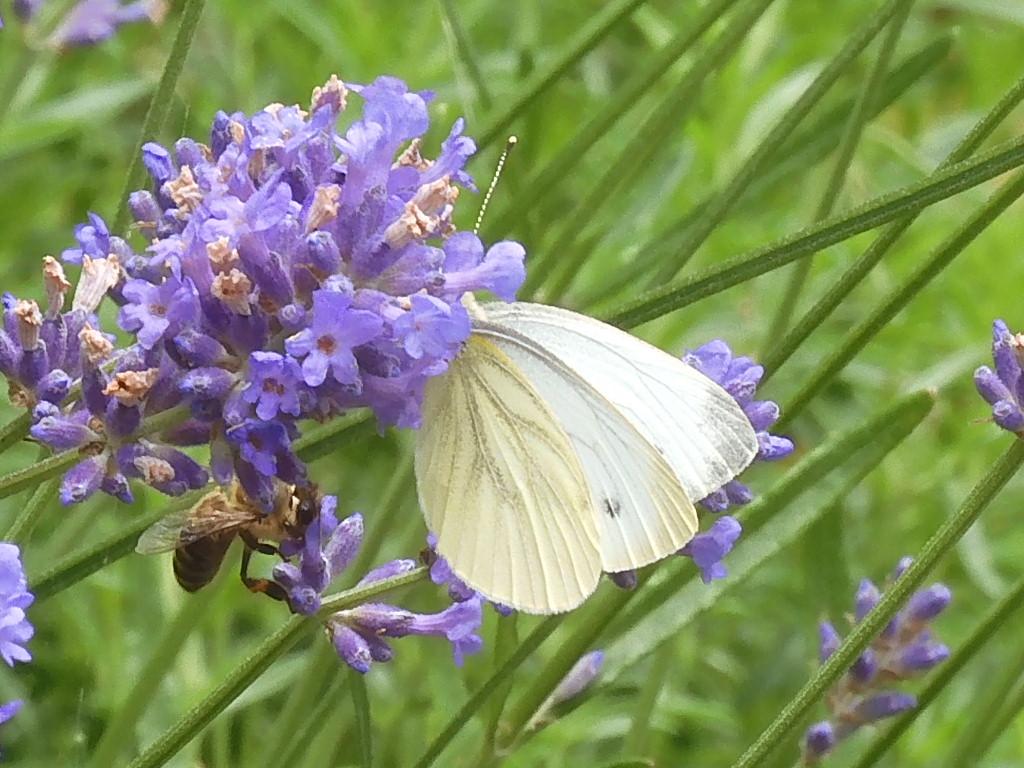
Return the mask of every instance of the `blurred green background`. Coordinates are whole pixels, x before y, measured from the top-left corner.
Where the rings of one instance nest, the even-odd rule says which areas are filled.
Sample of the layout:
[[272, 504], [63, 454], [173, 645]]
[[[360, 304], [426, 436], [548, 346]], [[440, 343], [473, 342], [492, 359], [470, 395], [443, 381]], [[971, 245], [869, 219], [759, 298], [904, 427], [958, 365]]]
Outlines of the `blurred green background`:
[[[938, 401], [925, 423], [849, 496], [835, 514], [783, 550], [653, 655], [595, 691], [583, 705], [529, 740], [506, 761], [507, 766], [610, 766], [628, 745], [662, 766], [727, 766], [746, 748], [812, 673], [816, 657], [816, 621], [827, 615], [842, 627], [860, 577], [882, 581], [901, 555], [915, 553], [1011, 439], [986, 422], [987, 408], [974, 392], [970, 373], [987, 360], [992, 318], [1024, 326], [1020, 288], [1024, 209], [1017, 203], [894, 320], [788, 430], [805, 452], [833, 432], [859, 424], [904, 391], [937, 387]], [[332, 0], [219, 0], [206, 7], [161, 141], [206, 136], [215, 110], [254, 112], [269, 102], [302, 103], [332, 72], [354, 83], [393, 73], [417, 89], [434, 89], [432, 146], [465, 114], [471, 136], [507, 108], [530, 80], [564, 54], [576, 34], [605, 7], [604, 3], [479, 0], [360, 2]], [[28, 706], [0, 735], [5, 760], [16, 766], [86, 765], [105, 729], [119, 718], [133, 684], [177, 615], [195, 627], [138, 714], [135, 737], [113, 765], [157, 737], [285, 618], [280, 606], [251, 598], [236, 582], [237, 551], [208, 596], [183, 596], [172, 580], [169, 558], [127, 557], [32, 609], [34, 663], [0, 673], [0, 698], [24, 697]], [[38, 259], [72, 245], [72, 227], [92, 209], [112, 220], [147, 104], [178, 24], [176, 7], [162, 27], [132, 26], [99, 47], [53, 54], [10, 25], [0, 36], [0, 263], [3, 290], [39, 297]], [[633, 272], [653, 243], [669, 242], [678, 219], [725, 181], [876, 4], [853, 0], [822, 3], [776, 0], [658, 148], [654, 161], [637, 163], [571, 241], [588, 252], [585, 266], [561, 303], [582, 308], [595, 293], [607, 293], [606, 307], [636, 296], [650, 278]], [[899, 42], [896, 63], [936, 41], [950, 41], [937, 63], [866, 127], [836, 211], [924, 178], [1024, 70], [1024, 3], [1014, 0], [918, 0]], [[537, 170], [563, 151], [572, 154], [575, 135], [705, 4], [652, 0], [640, 6], [511, 125], [519, 139], [483, 230], [487, 238], [516, 237], [533, 253], [550, 257], [569, 215], [693, 61], [701, 46], [677, 62], [526, 214], [509, 222], [504, 213], [539, 191], [529, 185]], [[320, 638], [280, 662], [170, 764], [184, 766], [356, 765], [357, 753], [348, 675]], [[375, 667], [368, 679], [378, 766], [409, 766], [491, 668], [493, 617], [488, 617], [486, 649], [455, 674], [444, 642], [398, 640], [394, 662]], [[348, 510], [361, 510], [382, 546], [376, 560], [418, 552], [424, 533], [408, 470], [409, 435], [387, 434], [318, 460], [313, 472]], [[1012, 481], [937, 574], [954, 590], [954, 605], [937, 624], [941, 638], [954, 648], [1009, 584], [1024, 574], [1023, 482]], [[997, 179], [929, 209], [868, 278], [767, 386], [764, 394], [785, 403], [845, 332], [1001, 183]], [[939, 766], [967, 739], [989, 691], [1023, 673], [1019, 616], [968, 666], [880, 764]], [[831, 165], [827, 156], [792, 164], [745, 198], [696, 255], [694, 266], [708, 266], [810, 224]], [[636, 331], [675, 352], [718, 336], [748, 355], [772, 348], [768, 328], [788, 278], [784, 269], [703, 301]], [[30, 577], [85, 544], [111, 534], [139, 512], [99, 496], [82, 507], [49, 512], [24, 549]], [[800, 307], [805, 308], [872, 239], [868, 232], [817, 255]], [[1017, 718], [973, 765], [1024, 765], [1024, 718]], [[875, 56], [877, 44], [862, 55], [805, 124], [855, 96]], [[437, 764], [476, 766], [482, 726], [474, 719]], [[512, 696], [529, 682], [574, 624], [573, 616], [516, 675]], [[851, 765], [872, 737], [860, 733], [829, 760], [835, 766]], [[750, 472], [753, 489], [764, 492], [795, 460]], [[633, 719], [653, 673], [662, 681], [650, 718]], [[470, 165], [478, 181], [490, 178], [500, 137]], [[35, 448], [23, 446], [0, 459], [4, 472], [35, 460]], [[997, 142], [1024, 130], [1024, 112], [1017, 109], [994, 135]], [[401, 599], [410, 606], [437, 606], [435, 593], [423, 586]], [[793, 765], [798, 753], [794, 739], [769, 765]], [[0, 501], [0, 520], [9, 520], [25, 498]], [[471, 224], [477, 201], [463, 197], [463, 224]], [[464, 31], [472, 54], [459, 50], [452, 24]], [[143, 497], [147, 510], [167, 502], [153, 493]], [[522, 635], [538, 620], [524, 615], [517, 624]]]

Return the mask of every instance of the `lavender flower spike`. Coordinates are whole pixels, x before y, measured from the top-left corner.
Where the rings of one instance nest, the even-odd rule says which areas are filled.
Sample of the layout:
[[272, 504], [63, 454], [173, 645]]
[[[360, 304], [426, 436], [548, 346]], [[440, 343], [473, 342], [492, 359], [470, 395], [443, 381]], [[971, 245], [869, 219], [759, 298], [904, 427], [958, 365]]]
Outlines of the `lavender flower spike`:
[[[862, 726], [896, 715], [917, 705], [914, 696], [888, 687], [895, 683], [918, 676], [944, 661], [949, 656], [949, 648], [935, 640], [930, 624], [947, 606], [951, 597], [950, 589], [939, 583], [914, 593], [903, 609], [861, 655], [828, 695], [829, 719], [814, 725], [806, 732], [803, 744], [803, 765], [814, 765], [834, 749], [837, 744]], [[870, 580], [864, 579], [857, 588], [855, 622], [860, 622], [880, 600], [881, 592]], [[820, 624], [820, 659], [823, 663], [834, 654], [842, 639], [830, 622]], [[895, 571], [893, 580], [898, 579], [910, 561], [904, 557]]]
[[994, 369], [982, 365], [975, 371], [974, 380], [978, 393], [992, 406], [992, 418], [999, 427], [1018, 435], [1024, 435], [1024, 376], [1022, 372], [1022, 360], [1024, 356], [1024, 334], [1012, 334], [1004, 321], [998, 319], [993, 322], [993, 335], [992, 350]]
[[31, 655], [25, 646], [34, 634], [34, 629], [27, 619], [25, 611], [34, 602], [34, 597], [28, 589], [19, 549], [16, 545], [0, 541], [0, 656], [10, 667], [19, 662], [31, 661]]

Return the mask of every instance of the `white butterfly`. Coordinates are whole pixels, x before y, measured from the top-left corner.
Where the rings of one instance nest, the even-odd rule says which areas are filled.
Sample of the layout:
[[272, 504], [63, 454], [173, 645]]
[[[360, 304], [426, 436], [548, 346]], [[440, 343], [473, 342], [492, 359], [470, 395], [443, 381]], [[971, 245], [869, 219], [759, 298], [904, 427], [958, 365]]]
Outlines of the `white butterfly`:
[[610, 325], [564, 309], [523, 302], [479, 304], [466, 302], [473, 316], [473, 334], [447, 372], [431, 380], [426, 387], [415, 458], [419, 499], [429, 528], [437, 535], [437, 550], [466, 583], [492, 600], [529, 613], [558, 613], [577, 607], [595, 590], [602, 571], [615, 572], [640, 567], [671, 554], [688, 542], [698, 529], [694, 503], [731, 480], [750, 463], [758, 449], [755, 433], [739, 405], [724, 389], [682, 361]]

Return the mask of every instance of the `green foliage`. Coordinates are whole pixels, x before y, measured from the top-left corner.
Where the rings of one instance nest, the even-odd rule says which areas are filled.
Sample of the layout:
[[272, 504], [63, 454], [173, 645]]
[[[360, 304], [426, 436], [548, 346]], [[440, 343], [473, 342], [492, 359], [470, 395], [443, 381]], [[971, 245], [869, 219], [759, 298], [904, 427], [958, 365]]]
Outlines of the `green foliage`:
[[[487, 618], [485, 650], [456, 674], [443, 642], [401, 642], [394, 661], [360, 679], [343, 669], [310, 620], [286, 619], [279, 606], [251, 598], [228, 572], [199, 597], [179, 594], [165, 559], [134, 556], [134, 540], [151, 522], [184, 503], [145, 493], [133, 509], [102, 498], [72, 510], [55, 508], [51, 478], [75, 456], [42, 457], [23, 439], [28, 421], [7, 405], [0, 415], [0, 526], [23, 545], [34, 591], [35, 662], [0, 675], [0, 701], [23, 696], [27, 708], [3, 730], [4, 758], [15, 764], [324, 766], [793, 765], [798, 732], [828, 687], [915, 585], [933, 577], [951, 584], [956, 598], [939, 629], [955, 655], [919, 688], [922, 707], [876, 736], [857, 736], [830, 758], [833, 765], [1007, 765], [1024, 751], [1018, 721], [1024, 701], [1024, 675], [1015, 644], [987, 642], [997, 631], [1020, 631], [1021, 481], [1012, 478], [1024, 449], [987, 423], [969, 375], [985, 358], [993, 316], [1022, 327], [1016, 250], [1024, 237], [1018, 198], [1024, 188], [1020, 111], [1024, 18], [1008, 4], [976, 0], [807, 3], [764, 0], [620, 0], [580, 3], [266, 1], [185, 1], [160, 29], [132, 26], [101, 47], [56, 54], [26, 43], [13, 19], [0, 35], [0, 252], [5, 290], [37, 295], [38, 258], [71, 245], [71, 228], [93, 209], [113, 220], [136, 178], [140, 142], [204, 135], [216, 109], [252, 111], [270, 102], [300, 102], [332, 73], [359, 83], [385, 72], [437, 91], [435, 140], [463, 113], [484, 150], [471, 169], [483, 182], [508, 131], [520, 139], [483, 230], [487, 238], [516, 237], [528, 247], [530, 288], [539, 296], [597, 313], [675, 352], [721, 336], [741, 353], [766, 350], [771, 382], [765, 394], [780, 401], [799, 455], [749, 473], [759, 498], [742, 512], [746, 535], [729, 560], [730, 578], [705, 587], [682, 560], [646, 570], [635, 593], [604, 586], [586, 606], [564, 617]], [[367, 520], [366, 550], [353, 570], [419, 551], [424, 531], [415, 500], [407, 439], [358, 416], [308, 429], [298, 446], [317, 480]], [[827, 664], [814, 671], [815, 619], [853, 594], [840, 575], [879, 577], [906, 553], [918, 560]], [[606, 650], [605, 675], [575, 709], [540, 730], [532, 718], [578, 656], [598, 646]], [[412, 585], [402, 595], [412, 606], [436, 606], [436, 589]], [[472, 201], [462, 200], [462, 227], [474, 221]], [[975, 691], [989, 683], [1000, 694], [979, 702]], [[367, 597], [366, 588], [340, 594], [341, 603]]]

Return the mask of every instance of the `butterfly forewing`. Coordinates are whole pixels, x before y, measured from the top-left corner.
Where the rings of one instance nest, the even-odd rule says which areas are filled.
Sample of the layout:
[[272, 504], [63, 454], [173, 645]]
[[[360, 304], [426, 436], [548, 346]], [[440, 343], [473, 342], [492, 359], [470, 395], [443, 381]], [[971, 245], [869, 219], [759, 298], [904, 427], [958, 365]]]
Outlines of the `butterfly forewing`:
[[641, 567], [673, 553], [691, 539], [697, 528], [696, 511], [671, 467], [621, 413], [588, 382], [582, 379], [543, 349], [513, 331], [495, 328], [483, 323], [477, 332], [489, 338], [504, 351], [545, 400], [568, 435], [584, 469], [600, 534], [602, 569], [615, 572]]
[[516, 332], [561, 361], [564, 366], [602, 395], [666, 460], [691, 500], [700, 500], [732, 479], [748, 465], [758, 450], [757, 439], [748, 419], [732, 396], [714, 382], [679, 359], [627, 333], [592, 318], [559, 308], [522, 302], [510, 304], [496, 303], [482, 305], [486, 323]]
[[423, 423], [417, 438], [416, 470], [420, 500], [428, 525], [438, 537], [438, 549], [461, 578], [492, 600], [533, 613], [550, 613], [568, 610], [582, 602], [596, 587], [601, 570], [598, 528], [584, 471], [568, 436], [546, 403], [506, 354], [486, 339], [474, 334], [447, 373], [428, 382], [424, 398]]

